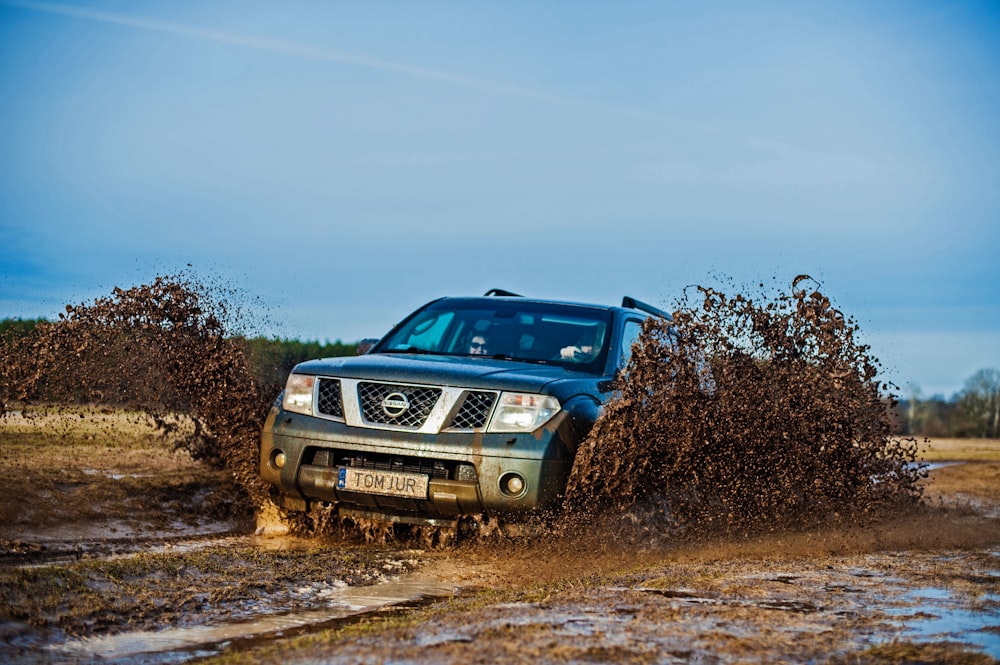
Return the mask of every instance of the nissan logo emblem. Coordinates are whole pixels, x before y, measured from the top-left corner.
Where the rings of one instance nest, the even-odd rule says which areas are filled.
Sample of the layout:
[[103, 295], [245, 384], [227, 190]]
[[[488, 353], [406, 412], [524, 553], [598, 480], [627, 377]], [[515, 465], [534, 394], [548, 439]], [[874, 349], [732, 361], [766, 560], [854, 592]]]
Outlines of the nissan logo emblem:
[[411, 405], [405, 394], [398, 392], [394, 392], [389, 394], [382, 400], [381, 405], [383, 412], [388, 416], [392, 418], [396, 418], [403, 414]]

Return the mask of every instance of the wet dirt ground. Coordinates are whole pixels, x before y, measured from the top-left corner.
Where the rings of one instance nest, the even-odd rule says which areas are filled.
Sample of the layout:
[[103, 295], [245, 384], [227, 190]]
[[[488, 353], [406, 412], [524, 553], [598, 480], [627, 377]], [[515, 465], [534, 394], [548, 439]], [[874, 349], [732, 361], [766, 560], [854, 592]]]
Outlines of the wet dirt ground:
[[26, 663], [140, 662], [527, 663], [993, 663], [1000, 655], [1000, 442], [931, 442], [924, 455], [935, 464], [926, 483], [926, 505], [915, 513], [862, 526], [845, 525], [751, 538], [674, 543], [646, 537], [639, 527], [629, 542], [610, 538], [598, 523], [574, 534], [466, 542], [444, 550], [418, 549], [413, 542], [367, 545], [345, 538], [316, 540], [259, 536], [232, 477], [196, 462], [151, 427], [115, 412], [62, 413], [30, 418], [14, 413], [0, 421], [0, 661]]

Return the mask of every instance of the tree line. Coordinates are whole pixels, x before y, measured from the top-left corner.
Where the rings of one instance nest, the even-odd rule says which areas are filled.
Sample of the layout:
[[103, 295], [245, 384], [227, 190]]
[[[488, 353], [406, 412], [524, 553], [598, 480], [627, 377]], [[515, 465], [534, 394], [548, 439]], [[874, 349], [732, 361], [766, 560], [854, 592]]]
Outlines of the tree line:
[[908, 395], [896, 405], [896, 416], [901, 434], [934, 437], [973, 437], [1000, 438], [1000, 369], [985, 368], [979, 370], [966, 381], [961, 391], [948, 400], [940, 395], [925, 399], [920, 396], [919, 387], [910, 387]]
[[283, 387], [289, 373], [295, 365], [306, 360], [318, 358], [347, 356], [356, 355], [358, 343], [345, 343], [339, 340], [334, 342], [302, 341], [291, 339], [272, 339], [257, 337], [243, 340], [247, 347], [247, 356], [252, 373], [260, 386], [276, 391]]
[[[1000, 438], [1000, 369], [986, 368], [978, 371], [966, 381], [962, 390], [950, 399], [937, 396], [926, 399], [920, 398], [919, 389], [911, 388], [908, 394], [894, 406], [894, 420], [899, 434], [935, 437], [973, 437]], [[357, 342], [326, 342], [257, 337], [253, 338], [240, 338], [247, 350], [247, 358], [255, 378], [265, 391], [280, 391], [289, 372], [297, 363], [314, 358], [356, 355]], [[45, 319], [9, 319], [0, 319], [0, 343], [30, 334], [38, 324], [49, 322]]]

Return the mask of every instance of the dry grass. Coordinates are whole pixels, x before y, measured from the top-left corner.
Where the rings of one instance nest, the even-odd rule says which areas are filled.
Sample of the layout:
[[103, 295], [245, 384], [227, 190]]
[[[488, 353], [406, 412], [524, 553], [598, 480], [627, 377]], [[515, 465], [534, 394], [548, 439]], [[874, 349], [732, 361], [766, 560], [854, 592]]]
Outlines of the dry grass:
[[[205, 466], [176, 444], [194, 429], [189, 420], [177, 419], [175, 431], [165, 435], [145, 413], [87, 407], [48, 407], [9, 413], [0, 419], [0, 545], [61, 527], [112, 521], [133, 525], [175, 519], [196, 523], [206, 513], [231, 514], [234, 497], [230, 473]], [[203, 490], [212, 490], [210, 499]]]
[[941, 467], [932, 471], [930, 478], [928, 497], [934, 499], [939, 496], [947, 496], [963, 498], [972, 498], [1000, 505], [1000, 462], [968, 462]]
[[22, 468], [52, 468], [66, 463], [77, 465], [84, 459], [88, 465], [125, 471], [134, 464], [146, 467], [163, 457], [164, 468], [174, 467], [191, 456], [177, 451], [179, 441], [194, 431], [193, 422], [181, 416], [165, 421], [174, 429], [169, 434], [157, 428], [150, 416], [140, 412], [82, 407], [52, 407], [7, 413], [0, 417], [0, 469], [10, 464]]
[[969, 438], [965, 439], [951, 438], [930, 438], [920, 444], [920, 457], [925, 461], [931, 462], [944, 461], [977, 461], [1000, 462], [1000, 439], [985, 439]]

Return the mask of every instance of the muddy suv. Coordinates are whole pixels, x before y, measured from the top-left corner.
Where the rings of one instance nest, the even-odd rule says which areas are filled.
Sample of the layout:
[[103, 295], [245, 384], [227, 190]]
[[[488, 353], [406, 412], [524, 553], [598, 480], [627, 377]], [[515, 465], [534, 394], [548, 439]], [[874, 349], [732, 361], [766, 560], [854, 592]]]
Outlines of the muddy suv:
[[626, 296], [620, 307], [528, 299], [495, 289], [483, 297], [440, 298], [413, 312], [361, 356], [307, 361], [294, 367], [263, 428], [260, 463], [261, 477], [273, 486], [273, 499], [287, 510], [308, 511], [313, 503], [333, 507], [343, 516], [416, 524], [454, 525], [461, 516], [488, 514], [510, 519], [557, 503], [565, 487], [577, 447], [592, 427], [617, 373], [625, 365], [646, 317], [670, 315]]

